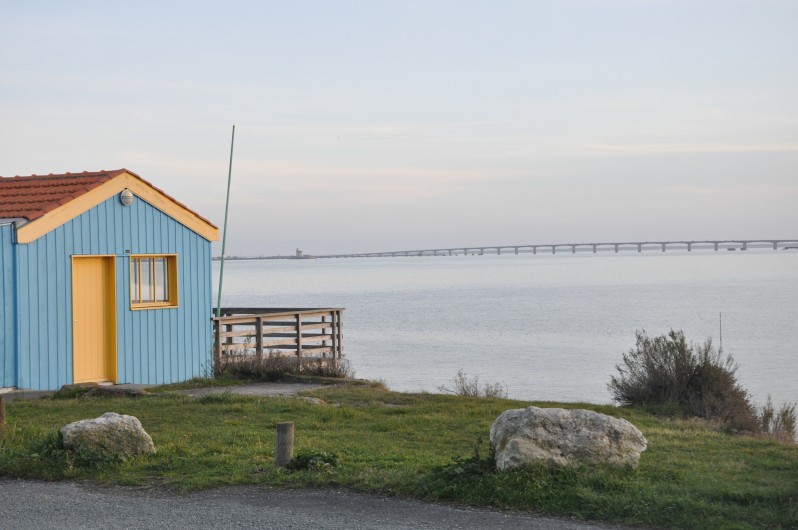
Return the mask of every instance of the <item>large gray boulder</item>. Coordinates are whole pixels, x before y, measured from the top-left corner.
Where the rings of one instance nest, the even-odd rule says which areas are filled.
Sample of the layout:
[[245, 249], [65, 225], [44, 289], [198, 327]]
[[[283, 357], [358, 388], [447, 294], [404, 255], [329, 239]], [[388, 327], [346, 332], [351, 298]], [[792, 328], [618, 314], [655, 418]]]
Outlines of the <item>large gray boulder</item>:
[[143, 428], [139, 420], [135, 416], [122, 415], [109, 411], [98, 418], [78, 421], [62, 427], [60, 431], [63, 446], [84, 456], [95, 455], [103, 459], [124, 459], [128, 457], [145, 454], [155, 453], [156, 449], [150, 436]]
[[646, 449], [647, 441], [639, 430], [628, 421], [587, 410], [529, 407], [525, 409], [514, 409], [503, 412], [493, 423], [490, 430], [490, 440], [496, 455], [496, 465], [499, 470], [506, 470], [532, 463], [540, 462], [557, 467], [569, 465], [590, 464], [604, 464], [637, 467], [641, 452]]

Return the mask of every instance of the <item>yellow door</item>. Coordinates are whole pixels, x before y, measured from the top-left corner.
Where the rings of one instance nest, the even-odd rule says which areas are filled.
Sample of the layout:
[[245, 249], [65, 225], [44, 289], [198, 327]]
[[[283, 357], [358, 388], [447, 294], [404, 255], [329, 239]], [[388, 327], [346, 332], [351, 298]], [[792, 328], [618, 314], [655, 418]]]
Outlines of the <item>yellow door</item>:
[[116, 335], [114, 257], [74, 257], [72, 263], [73, 329], [73, 383], [116, 381]]

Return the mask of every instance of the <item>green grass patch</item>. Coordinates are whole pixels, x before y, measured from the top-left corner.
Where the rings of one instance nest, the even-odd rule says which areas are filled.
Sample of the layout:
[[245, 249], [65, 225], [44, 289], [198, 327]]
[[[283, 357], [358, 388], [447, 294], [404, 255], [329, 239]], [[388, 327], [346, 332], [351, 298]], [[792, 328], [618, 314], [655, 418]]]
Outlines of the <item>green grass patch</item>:
[[[167, 486], [179, 492], [235, 484], [282, 486], [332, 486], [439, 501], [525, 510], [590, 519], [670, 527], [730, 528], [793, 528], [798, 526], [798, 448], [771, 441], [728, 435], [709, 428], [704, 422], [657, 418], [642, 411], [584, 404], [534, 403], [433, 394], [407, 394], [388, 391], [378, 385], [335, 385], [307, 393], [328, 403], [321, 406], [294, 399], [245, 397], [225, 393], [197, 399], [167, 393], [141, 399], [109, 398], [19, 400], [7, 405], [8, 426], [0, 436], [0, 475], [50, 479], [87, 479], [102, 483]], [[637, 470], [588, 467], [555, 470], [540, 466], [507, 473], [495, 473], [487, 461], [487, 437], [490, 424], [503, 410], [531, 405], [589, 409], [628, 419], [642, 430], [650, 443]], [[109, 411], [137, 416], [158, 447], [157, 455], [97, 466], [82, 466], [52, 444], [55, 431], [68, 422], [95, 417]], [[295, 421], [295, 454], [309, 455], [306, 469], [284, 470], [273, 467], [277, 422]], [[335, 461], [335, 465], [318, 464], [321, 455]]]

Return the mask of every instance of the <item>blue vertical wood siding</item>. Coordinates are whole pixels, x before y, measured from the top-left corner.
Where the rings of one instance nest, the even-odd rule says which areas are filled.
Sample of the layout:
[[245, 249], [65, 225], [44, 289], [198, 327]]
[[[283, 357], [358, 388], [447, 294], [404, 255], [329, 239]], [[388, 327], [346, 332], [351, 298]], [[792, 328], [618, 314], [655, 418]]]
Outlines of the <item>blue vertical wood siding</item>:
[[[118, 356], [118, 383], [159, 384], [181, 381], [204, 374], [211, 367], [211, 247], [210, 242], [139, 198], [126, 207], [114, 196], [31, 243], [13, 246], [18, 253], [18, 271], [19, 365], [16, 385], [20, 388], [53, 389], [72, 382], [72, 288], [71, 257], [83, 255], [116, 255], [117, 344]], [[176, 254], [178, 258], [178, 307], [131, 311], [129, 254]]]
[[15, 261], [12, 241], [13, 233], [13, 225], [0, 225], [0, 374], [0, 387], [13, 387], [16, 383], [16, 337], [15, 276]]

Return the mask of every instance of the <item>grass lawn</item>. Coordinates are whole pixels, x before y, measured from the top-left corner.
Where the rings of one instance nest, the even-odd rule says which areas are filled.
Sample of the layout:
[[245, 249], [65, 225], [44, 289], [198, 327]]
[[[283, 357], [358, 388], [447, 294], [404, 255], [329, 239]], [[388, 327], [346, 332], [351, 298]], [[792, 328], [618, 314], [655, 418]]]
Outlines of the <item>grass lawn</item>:
[[[196, 399], [167, 394], [144, 398], [86, 398], [15, 401], [7, 406], [8, 426], [0, 436], [0, 475], [50, 479], [81, 479], [120, 484], [167, 487], [181, 491], [235, 484], [259, 484], [273, 486], [342, 486], [355, 490], [474, 505], [519, 509], [598, 520], [671, 527], [730, 528], [798, 528], [798, 448], [752, 438], [731, 436], [707, 428], [702, 422], [660, 419], [639, 411], [584, 404], [534, 403], [430, 394], [403, 394], [368, 385], [326, 387], [306, 394], [326, 400], [325, 406], [287, 398], [256, 398], [223, 394]], [[501, 474], [492, 472], [487, 464], [488, 428], [499, 412], [531, 405], [589, 409], [627, 419], [641, 429], [650, 443], [636, 471], [595, 467], [558, 470], [536, 467]], [[158, 454], [117, 464], [94, 467], [74, 466], [66, 452], [54, 450], [54, 433], [64, 424], [110, 411], [137, 416], [158, 447]], [[283, 471], [273, 467], [276, 422], [296, 422], [295, 453], [322, 451], [339, 455], [340, 465], [328, 470]], [[476, 462], [471, 459], [478, 444], [483, 459]]]

